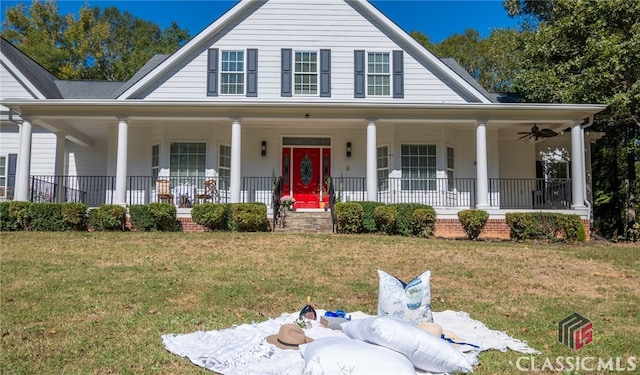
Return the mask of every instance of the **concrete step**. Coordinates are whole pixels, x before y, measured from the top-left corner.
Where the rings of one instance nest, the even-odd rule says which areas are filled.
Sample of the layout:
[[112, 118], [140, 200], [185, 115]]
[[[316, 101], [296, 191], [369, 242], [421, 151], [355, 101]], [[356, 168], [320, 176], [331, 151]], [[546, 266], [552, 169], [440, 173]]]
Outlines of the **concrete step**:
[[319, 210], [313, 211], [287, 211], [283, 221], [282, 217], [274, 229], [275, 232], [290, 232], [313, 233], [332, 233], [331, 214], [329, 211]]

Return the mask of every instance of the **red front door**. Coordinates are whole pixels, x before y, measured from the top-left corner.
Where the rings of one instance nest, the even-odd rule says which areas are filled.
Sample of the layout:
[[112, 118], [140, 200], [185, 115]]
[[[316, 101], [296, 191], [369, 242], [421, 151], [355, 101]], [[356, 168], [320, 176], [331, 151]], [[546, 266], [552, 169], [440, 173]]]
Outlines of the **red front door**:
[[296, 201], [295, 208], [318, 208], [321, 194], [321, 186], [324, 185], [325, 191], [327, 186], [323, 181], [330, 175], [329, 155], [330, 149], [312, 148], [292, 148], [284, 147], [282, 156], [283, 194], [288, 194], [293, 196]]

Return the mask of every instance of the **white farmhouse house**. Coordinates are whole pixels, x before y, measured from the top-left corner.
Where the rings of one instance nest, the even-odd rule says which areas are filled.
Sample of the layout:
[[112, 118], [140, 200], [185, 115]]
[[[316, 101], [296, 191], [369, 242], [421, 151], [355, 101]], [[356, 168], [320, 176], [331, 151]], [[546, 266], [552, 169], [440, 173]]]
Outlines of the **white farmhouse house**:
[[452, 60], [437, 58], [366, 0], [242, 0], [172, 55], [154, 57], [128, 82], [63, 81], [56, 78], [5, 40], [1, 44], [1, 72], [0, 185], [2, 199], [29, 201], [82, 201], [92, 208], [101, 204], [144, 204], [166, 199], [178, 204], [206, 199], [205, 181], [216, 181], [218, 202], [263, 202], [271, 208], [274, 188], [281, 194], [294, 196], [297, 209], [317, 209], [327, 198], [329, 186], [341, 201], [415, 202], [434, 206], [442, 226], [462, 209], [477, 208], [488, 210], [492, 219], [503, 222], [506, 211], [553, 210], [580, 215], [588, 229], [590, 214], [590, 142], [598, 137], [585, 130], [604, 105], [553, 104], [525, 104], [502, 101], [500, 96], [488, 93]]

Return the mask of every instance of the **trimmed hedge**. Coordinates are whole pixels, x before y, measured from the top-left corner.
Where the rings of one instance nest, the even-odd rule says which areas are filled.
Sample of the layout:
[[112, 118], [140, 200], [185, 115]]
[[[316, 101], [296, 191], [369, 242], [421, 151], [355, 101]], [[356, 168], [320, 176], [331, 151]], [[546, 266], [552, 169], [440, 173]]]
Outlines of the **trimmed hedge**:
[[362, 220], [362, 231], [365, 233], [375, 233], [381, 230], [377, 227], [375, 211], [377, 207], [384, 206], [386, 205], [380, 202], [366, 201], [352, 201], [349, 203], [357, 203], [361, 205], [363, 209]]
[[133, 205], [129, 207], [129, 213], [132, 226], [135, 230], [148, 231], [176, 231], [178, 228], [177, 223], [177, 210], [173, 204], [155, 202], [148, 205]]
[[224, 204], [205, 203], [203, 204], [197, 204], [192, 208], [191, 215], [194, 222], [207, 228], [212, 231], [221, 231], [230, 230], [229, 221], [230, 214], [231, 212], [230, 205]]
[[87, 224], [86, 205], [79, 203], [37, 203], [12, 201], [0, 203], [0, 217], [1, 219], [0, 230], [7, 231], [23, 230], [44, 231], [67, 231], [76, 230], [81, 231], [87, 229]]
[[117, 205], [111, 205], [105, 204], [89, 211], [89, 224], [92, 229], [98, 231], [125, 231], [126, 217], [127, 208]]
[[586, 240], [586, 234], [579, 216], [571, 214], [569, 215], [555, 213], [539, 212], [532, 212], [530, 213], [508, 213], [505, 215], [507, 224], [510, 228], [510, 235], [513, 240], [520, 242], [530, 240], [557, 241], [561, 240], [570, 243]]
[[392, 206], [383, 205], [375, 208], [375, 220], [377, 231], [391, 235], [396, 234], [396, 225], [397, 211], [396, 207]]
[[235, 231], [246, 232], [250, 232], [269, 231], [270, 229], [269, 223], [267, 217], [267, 211], [265, 203], [236, 203], [231, 205], [231, 226]]
[[[429, 208], [434, 209], [427, 205], [411, 203], [398, 203], [396, 204], [391, 204], [390, 206], [396, 207], [397, 212], [396, 223], [396, 234], [404, 236], [409, 236], [416, 235], [419, 233], [416, 232], [417, 228], [415, 228], [413, 215], [415, 210], [423, 208]], [[435, 210], [434, 213], [435, 216]]]
[[477, 240], [487, 222], [490, 214], [486, 211], [477, 209], [468, 209], [470, 210], [458, 211], [458, 217], [460, 222], [467, 236], [471, 240]]
[[418, 208], [414, 211], [412, 216], [413, 222], [413, 231], [414, 235], [424, 238], [430, 238], [434, 237], [435, 230], [436, 214], [435, 209], [428, 206], [424, 208]]
[[347, 202], [343, 203], [341, 202], [335, 204], [334, 210], [334, 214], [338, 227], [338, 233], [349, 233], [353, 234], [362, 232], [363, 228], [362, 222], [363, 214], [363, 208], [361, 204], [352, 202]]

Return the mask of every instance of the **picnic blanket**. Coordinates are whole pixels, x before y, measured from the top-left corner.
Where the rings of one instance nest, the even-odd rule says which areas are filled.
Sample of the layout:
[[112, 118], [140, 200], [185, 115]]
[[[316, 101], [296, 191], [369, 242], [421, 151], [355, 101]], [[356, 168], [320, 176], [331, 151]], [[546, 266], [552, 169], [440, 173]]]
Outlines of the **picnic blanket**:
[[[244, 324], [217, 331], [201, 331], [184, 334], [170, 334], [162, 335], [162, 340], [166, 349], [172, 353], [187, 358], [196, 365], [225, 375], [240, 374], [303, 374], [305, 369], [304, 360], [298, 350], [281, 350], [266, 342], [264, 338], [277, 332], [282, 324], [291, 323], [298, 318], [299, 312], [283, 314], [279, 317], [256, 323]], [[479, 346], [479, 350], [466, 351], [463, 353], [469, 362], [475, 365], [479, 363], [478, 358], [479, 352], [492, 349], [504, 352], [511, 350], [527, 354], [540, 354], [537, 350], [531, 348], [524, 342], [514, 338], [501, 331], [491, 330], [481, 322], [473, 319], [465, 312], [447, 311], [433, 313], [434, 322], [439, 324], [445, 329], [459, 334], [467, 342]], [[333, 336], [346, 337], [342, 331], [325, 328], [316, 319], [310, 328], [305, 328], [305, 334], [314, 339]], [[350, 313], [352, 319], [362, 319], [372, 316], [361, 312]], [[317, 309], [319, 318], [325, 311]]]

